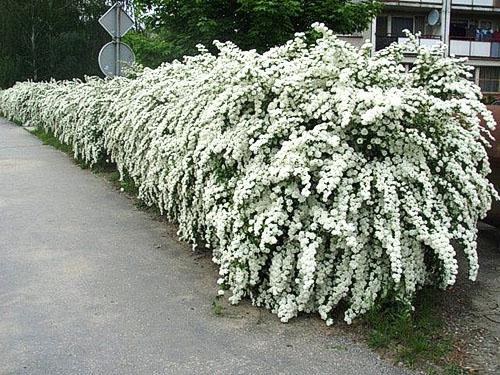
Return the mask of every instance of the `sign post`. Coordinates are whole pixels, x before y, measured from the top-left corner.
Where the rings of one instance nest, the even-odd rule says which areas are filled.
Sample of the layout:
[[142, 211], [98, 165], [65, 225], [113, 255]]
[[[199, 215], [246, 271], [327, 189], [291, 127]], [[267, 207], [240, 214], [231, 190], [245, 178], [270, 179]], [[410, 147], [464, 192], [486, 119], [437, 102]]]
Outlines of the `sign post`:
[[115, 10], [116, 19], [117, 31], [116, 36], [112, 39], [114, 39], [115, 47], [115, 61], [117, 62], [115, 65], [115, 76], [119, 76], [120, 74], [120, 69], [118, 61], [119, 61], [120, 55], [120, 47], [119, 45], [121, 37], [120, 34], [120, 19], [121, 3], [118, 1], [116, 4], [116, 12]]
[[122, 68], [132, 65], [135, 60], [135, 56], [129, 46], [119, 41], [130, 29], [134, 24], [132, 19], [123, 9], [120, 1], [117, 1], [98, 21], [103, 27], [112, 37], [113, 41], [105, 45], [101, 50], [99, 54], [99, 65], [103, 73], [107, 76], [118, 76], [122, 75]]

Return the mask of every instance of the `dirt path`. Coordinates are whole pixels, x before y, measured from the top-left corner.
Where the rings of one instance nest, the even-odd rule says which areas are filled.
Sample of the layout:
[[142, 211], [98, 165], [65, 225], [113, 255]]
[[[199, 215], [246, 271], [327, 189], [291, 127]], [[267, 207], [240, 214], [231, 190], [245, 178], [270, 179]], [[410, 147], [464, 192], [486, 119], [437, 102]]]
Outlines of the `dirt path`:
[[464, 366], [475, 372], [491, 374], [500, 374], [500, 230], [480, 223], [480, 232], [478, 242], [478, 249], [480, 264], [478, 279], [474, 284], [463, 277], [457, 281], [457, 285], [446, 294], [446, 300], [444, 304], [444, 309], [448, 323], [448, 328], [458, 339], [458, 344], [456, 348], [456, 354]]

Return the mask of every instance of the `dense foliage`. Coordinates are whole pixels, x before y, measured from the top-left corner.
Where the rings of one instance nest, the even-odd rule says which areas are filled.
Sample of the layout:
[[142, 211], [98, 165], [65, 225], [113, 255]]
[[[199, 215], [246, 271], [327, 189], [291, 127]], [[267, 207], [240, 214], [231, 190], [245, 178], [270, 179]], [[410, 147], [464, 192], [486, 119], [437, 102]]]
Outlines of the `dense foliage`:
[[154, 68], [158, 67], [162, 63], [181, 56], [175, 56], [172, 54], [173, 50], [173, 44], [163, 35], [145, 30], [131, 30], [124, 36], [123, 41], [129, 45], [134, 52], [137, 63], [143, 66]]
[[[213, 40], [231, 40], [244, 49], [256, 48], [259, 52], [284, 42], [293, 36], [294, 31], [305, 31], [312, 22], [321, 20], [338, 32], [344, 33], [363, 30], [380, 9], [380, 4], [372, 1], [356, 2], [341, 0], [229, 0], [202, 1], [196, 0], [120, 0], [128, 13], [140, 19], [137, 29], [125, 35], [125, 41], [132, 46], [138, 62], [145, 66], [156, 67], [163, 62], [181, 58], [185, 55], [195, 53], [197, 43], [209, 43]], [[97, 22], [115, 0], [0, 0], [0, 87], [9, 87], [17, 81], [82, 78], [86, 75], [101, 75], [97, 60], [100, 48], [112, 39]]]
[[[231, 43], [215, 43], [221, 52], [216, 56], [206, 53], [141, 73], [137, 78], [18, 84], [0, 93], [0, 111], [8, 117], [52, 131], [62, 141], [72, 145], [75, 155], [90, 162], [111, 158], [122, 173], [128, 172], [139, 188], [139, 196], [148, 204], [158, 206], [166, 216], [179, 224], [180, 237], [193, 243], [205, 243], [213, 252], [213, 260], [220, 266], [220, 288], [231, 292], [232, 303], [249, 296], [256, 305], [268, 307], [285, 322], [302, 311], [317, 312], [330, 324], [332, 311], [338, 304], [345, 307], [345, 319], [349, 322], [385, 298], [396, 299], [410, 303], [416, 291], [427, 283], [444, 287], [454, 284], [458, 269], [456, 250], [466, 253], [470, 279], [475, 279], [478, 269], [476, 246], [476, 221], [485, 215], [496, 193], [486, 177], [490, 170], [485, 149], [494, 120], [480, 100], [480, 89], [468, 80], [469, 69], [461, 59], [443, 58], [440, 49], [427, 50], [411, 39], [408, 45], [394, 45], [370, 57], [369, 46], [359, 50], [337, 39], [324, 25], [314, 26], [321, 37], [309, 45], [302, 33], [284, 45], [262, 53], [241, 50]], [[403, 50], [414, 47], [416, 54], [414, 65], [407, 73], [402, 64]], [[480, 126], [478, 114], [485, 118], [486, 128]]]
[[313, 22], [322, 22], [338, 33], [350, 33], [366, 29], [372, 19], [381, 10], [381, 3], [373, 0], [364, 1], [338, 0], [213, 0], [209, 1], [189, 0], [135, 0], [134, 2], [148, 30], [156, 32], [169, 42], [169, 54], [171, 59], [196, 52], [196, 44], [201, 43], [209, 44], [212, 40], [231, 41], [243, 49], [255, 49], [259, 52], [283, 43], [292, 38], [294, 33], [307, 31]]
[[29, 79], [36, 80], [46, 80], [51, 78], [66, 79], [99, 74], [97, 60], [98, 52], [103, 45], [111, 39], [98, 23], [99, 17], [107, 10], [109, 1], [99, 0], [0, 0], [0, 87], [7, 87], [18, 81]]

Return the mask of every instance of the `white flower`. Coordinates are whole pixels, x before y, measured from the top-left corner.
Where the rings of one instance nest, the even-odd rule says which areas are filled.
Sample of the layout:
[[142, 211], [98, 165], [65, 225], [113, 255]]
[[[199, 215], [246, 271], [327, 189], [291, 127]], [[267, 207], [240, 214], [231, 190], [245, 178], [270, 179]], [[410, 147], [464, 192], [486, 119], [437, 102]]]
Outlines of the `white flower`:
[[[213, 252], [213, 260], [219, 266], [218, 295], [229, 289], [232, 304], [248, 296], [255, 304], [269, 308], [285, 323], [302, 311], [316, 312], [330, 325], [332, 312], [339, 304], [346, 306], [345, 319], [348, 323], [377, 304], [381, 297], [389, 295], [409, 302], [419, 288], [433, 281], [443, 288], [454, 283], [458, 272], [457, 249], [464, 252], [469, 261], [469, 278], [474, 279], [478, 272], [476, 220], [485, 215], [497, 193], [485, 177], [490, 172], [485, 147], [496, 122], [480, 101], [480, 89], [467, 79], [470, 69], [461, 59], [443, 58], [439, 49], [429, 51], [410, 35], [409, 43], [416, 52], [413, 68], [406, 74], [400, 58], [409, 45], [394, 44], [371, 57], [364, 46], [361, 51], [337, 39], [323, 24], [313, 26], [322, 36], [311, 46], [300, 33], [291, 41], [262, 54], [241, 50], [231, 43], [215, 43], [221, 52], [215, 57], [199, 46], [199, 55], [145, 70], [134, 79], [125, 79], [21, 83], [0, 93], [0, 113], [12, 119], [39, 125], [73, 147], [74, 156], [91, 163], [114, 161], [122, 177], [130, 177], [138, 188], [140, 198], [149, 205], [156, 205], [164, 215], [178, 223], [180, 237], [194, 244], [201, 238]], [[483, 116], [487, 125], [481, 129], [477, 115]]]

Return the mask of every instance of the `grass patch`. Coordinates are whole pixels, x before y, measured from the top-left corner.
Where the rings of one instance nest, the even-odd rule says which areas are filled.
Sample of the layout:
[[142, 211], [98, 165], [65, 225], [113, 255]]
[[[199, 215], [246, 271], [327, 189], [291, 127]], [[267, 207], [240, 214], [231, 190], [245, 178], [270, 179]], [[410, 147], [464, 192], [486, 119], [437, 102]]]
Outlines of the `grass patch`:
[[46, 131], [41, 128], [35, 128], [34, 130], [30, 130], [30, 133], [34, 135], [41, 140], [44, 145], [49, 145], [57, 149], [73, 156], [72, 148], [70, 145], [63, 143], [51, 132]]
[[[8, 120], [18, 126], [24, 126], [23, 122], [20, 120], [16, 118], [15, 118]], [[8, 116], [3, 115], [0, 113], [0, 117], [8, 118], [6, 117]]]
[[213, 314], [217, 316], [222, 316], [223, 314], [224, 309], [222, 305], [219, 300], [220, 300], [220, 297], [218, 295], [213, 301], [211, 306]]
[[[42, 141], [44, 145], [49, 145], [69, 155], [75, 162], [79, 166], [83, 169], [91, 169], [91, 171], [104, 177], [122, 191], [137, 197], [139, 191], [132, 178], [125, 170], [121, 179], [115, 163], [112, 163], [102, 160], [91, 166], [83, 160], [76, 158], [73, 152], [72, 146], [62, 142], [51, 132], [39, 127], [36, 128], [29, 132], [34, 135]], [[143, 201], [139, 200], [135, 203], [138, 208], [151, 210]], [[160, 214], [159, 209], [154, 209], [155, 213]]]
[[138, 188], [135, 184], [133, 180], [128, 173], [128, 172], [125, 171], [122, 177], [121, 181], [119, 181], [119, 182], [121, 189], [126, 192], [132, 194], [135, 196], [139, 195], [138, 194]]
[[[96, 171], [99, 173], [105, 173], [108, 180], [118, 187], [123, 191], [133, 195], [137, 196], [139, 191], [133, 180], [125, 170], [123, 177], [120, 181], [120, 174], [113, 164], [114, 169], [111, 171]], [[147, 207], [144, 203], [138, 203], [139, 206], [143, 205]]]
[[75, 157], [73, 150], [71, 145], [62, 142], [55, 136], [53, 132], [44, 129], [40, 127], [28, 131], [34, 135], [41, 140], [44, 145], [48, 145], [53, 147], [65, 153], [71, 157], [75, 162], [79, 166], [84, 169], [92, 169], [93, 172], [100, 173], [108, 173], [116, 170], [116, 166], [111, 163], [107, 163], [104, 161], [100, 161], [90, 167], [90, 164], [81, 159]]
[[[41, 140], [44, 145], [48, 145], [53, 147], [65, 153], [71, 157], [77, 165], [84, 169], [90, 168], [90, 165], [83, 160], [75, 157], [73, 150], [71, 145], [62, 142], [55, 136], [53, 132], [44, 129], [40, 127], [28, 131], [34, 135]], [[91, 168], [101, 168], [101, 165], [95, 165]]]
[[363, 323], [368, 330], [368, 345], [375, 349], [384, 349], [395, 355], [395, 359], [409, 367], [424, 366], [430, 364], [440, 367], [441, 371], [429, 369], [428, 373], [441, 373], [453, 375], [467, 373], [458, 365], [446, 359], [453, 352], [452, 338], [444, 333], [444, 321], [440, 310], [442, 290], [426, 289], [419, 293], [415, 302], [415, 311], [411, 311], [408, 307], [402, 304], [398, 305], [382, 305], [366, 314]]

